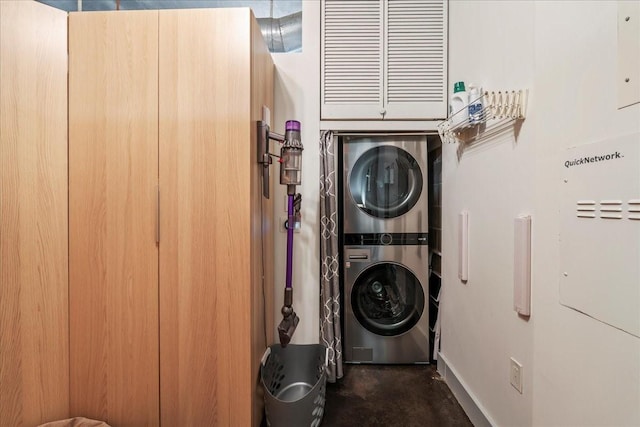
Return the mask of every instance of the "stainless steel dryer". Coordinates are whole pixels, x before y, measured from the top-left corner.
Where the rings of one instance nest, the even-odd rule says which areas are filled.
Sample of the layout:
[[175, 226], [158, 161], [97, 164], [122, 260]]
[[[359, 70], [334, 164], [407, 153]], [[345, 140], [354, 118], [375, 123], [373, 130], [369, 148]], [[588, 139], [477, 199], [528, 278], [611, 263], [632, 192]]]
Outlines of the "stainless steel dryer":
[[385, 233], [381, 234], [346, 234], [344, 252], [344, 297], [345, 307], [344, 332], [345, 360], [349, 362], [370, 363], [429, 363], [428, 268], [428, 250], [426, 233], [397, 234]]
[[428, 155], [426, 135], [405, 135], [358, 136], [343, 136], [343, 233], [408, 233], [428, 231], [427, 163]]

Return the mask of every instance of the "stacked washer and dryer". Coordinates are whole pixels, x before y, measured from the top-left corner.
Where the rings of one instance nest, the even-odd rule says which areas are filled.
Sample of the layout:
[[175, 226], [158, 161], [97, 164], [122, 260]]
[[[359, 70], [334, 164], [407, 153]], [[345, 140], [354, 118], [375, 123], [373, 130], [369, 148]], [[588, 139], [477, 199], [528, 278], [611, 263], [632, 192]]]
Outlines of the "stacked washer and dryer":
[[360, 136], [342, 136], [343, 189], [342, 194], [342, 249], [344, 288], [344, 354], [346, 362], [359, 363], [429, 363], [428, 270], [428, 193], [427, 176], [428, 155], [426, 135], [382, 135]]

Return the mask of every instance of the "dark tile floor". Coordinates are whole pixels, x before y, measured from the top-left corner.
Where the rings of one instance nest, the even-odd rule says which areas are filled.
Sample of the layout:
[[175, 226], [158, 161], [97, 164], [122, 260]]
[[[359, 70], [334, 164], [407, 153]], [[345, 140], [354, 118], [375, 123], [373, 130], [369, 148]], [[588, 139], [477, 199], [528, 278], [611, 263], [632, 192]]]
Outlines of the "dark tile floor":
[[344, 377], [335, 384], [327, 384], [327, 389], [323, 427], [376, 427], [473, 426], [466, 415], [436, 370], [435, 365], [345, 365]]

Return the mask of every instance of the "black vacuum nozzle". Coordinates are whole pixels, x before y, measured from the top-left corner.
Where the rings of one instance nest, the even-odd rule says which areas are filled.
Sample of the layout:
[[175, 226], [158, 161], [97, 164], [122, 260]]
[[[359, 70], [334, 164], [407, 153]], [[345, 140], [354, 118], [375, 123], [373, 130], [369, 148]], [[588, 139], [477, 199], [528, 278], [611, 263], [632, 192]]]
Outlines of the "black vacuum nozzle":
[[291, 340], [297, 326], [299, 322], [299, 318], [293, 310], [291, 306], [284, 305], [282, 309], [283, 319], [278, 326], [278, 332], [281, 346], [286, 347]]

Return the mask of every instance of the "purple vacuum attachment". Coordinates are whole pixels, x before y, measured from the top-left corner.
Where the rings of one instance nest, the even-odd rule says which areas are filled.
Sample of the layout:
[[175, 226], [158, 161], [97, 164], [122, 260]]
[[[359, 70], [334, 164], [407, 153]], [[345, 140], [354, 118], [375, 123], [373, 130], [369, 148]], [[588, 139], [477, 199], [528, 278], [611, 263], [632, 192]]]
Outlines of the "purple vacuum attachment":
[[293, 235], [295, 224], [294, 201], [295, 195], [288, 195], [288, 210], [287, 233], [287, 248], [286, 271], [286, 280], [284, 298], [284, 304], [281, 310], [283, 319], [279, 325], [278, 330], [281, 346], [284, 347], [289, 343], [299, 322], [299, 318], [293, 310], [292, 305], [292, 292], [293, 242]]

